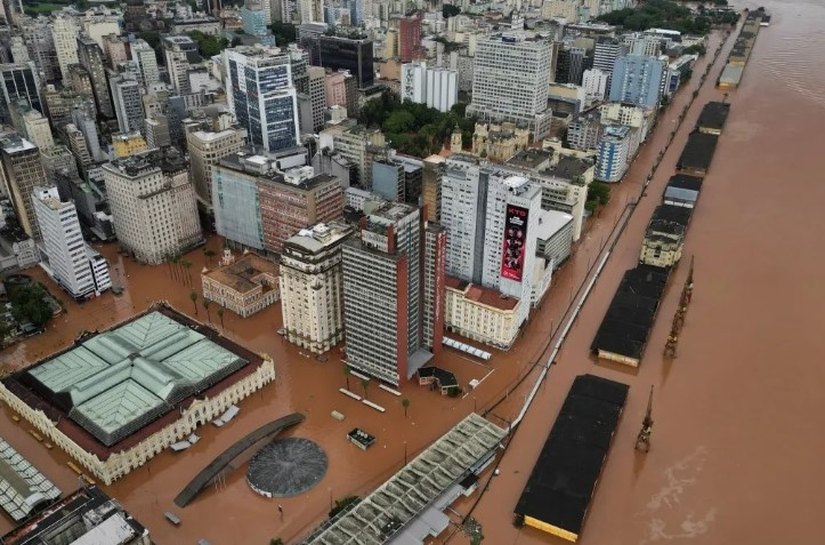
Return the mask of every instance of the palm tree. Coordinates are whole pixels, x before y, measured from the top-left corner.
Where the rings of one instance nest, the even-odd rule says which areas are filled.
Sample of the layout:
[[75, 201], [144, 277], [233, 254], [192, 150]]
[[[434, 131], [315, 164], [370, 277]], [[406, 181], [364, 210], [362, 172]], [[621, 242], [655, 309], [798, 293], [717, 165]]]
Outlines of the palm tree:
[[405, 419], [407, 416], [407, 412], [410, 405], [410, 401], [408, 398], [404, 398], [401, 400], [401, 404], [404, 409]]
[[180, 256], [178, 255], [172, 255], [170, 258], [171, 263], [174, 265], [173, 270], [176, 281], [178, 278], [178, 266], [180, 262]]
[[224, 322], [223, 318], [224, 314], [224, 309], [223, 307], [219, 307], [217, 310], [217, 313], [220, 319], [222, 329], [224, 326]]
[[192, 265], [192, 262], [184, 258], [180, 261], [183, 268], [184, 268], [186, 273], [187, 283], [191, 284], [191, 276], [190, 271], [189, 271]]
[[172, 267], [172, 257], [170, 256], [166, 256], [166, 262], [168, 266], [168, 270], [170, 275], [170, 280], [172, 277], [172, 272], [173, 274]]
[[209, 308], [211, 302], [209, 299], [203, 298], [201, 301], [203, 307], [207, 313], [207, 317], [209, 322], [211, 323], [211, 319], [210, 315]]
[[210, 249], [204, 249], [203, 253], [206, 258], [207, 267], [208, 266], [209, 266], [211, 262], [211, 258], [215, 256], [216, 252]]
[[196, 316], [198, 315], [198, 305], [197, 307], [198, 293], [193, 289], [192, 289], [189, 295], [190, 300], [193, 302], [194, 307]]
[[346, 382], [346, 386], [348, 390], [350, 389], [350, 385], [349, 378], [351, 373], [351, 369], [349, 367], [345, 362], [343, 365], [343, 372], [345, 376]]
[[364, 391], [364, 398], [368, 400], [368, 394], [367, 390], [369, 385], [369, 379], [366, 379], [366, 378], [361, 380], [361, 385]]

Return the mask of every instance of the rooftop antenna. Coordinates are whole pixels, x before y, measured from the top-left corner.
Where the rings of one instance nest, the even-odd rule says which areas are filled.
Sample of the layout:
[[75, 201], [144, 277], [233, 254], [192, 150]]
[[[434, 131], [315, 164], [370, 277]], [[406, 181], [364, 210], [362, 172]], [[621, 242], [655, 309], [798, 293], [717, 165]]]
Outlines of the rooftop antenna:
[[652, 404], [654, 387], [651, 385], [646, 413], [642, 425], [642, 427], [637, 437], [635, 448], [637, 450], [641, 450], [646, 453], [650, 451], [650, 439], [652, 432], [652, 427], [654, 422], [652, 418]]

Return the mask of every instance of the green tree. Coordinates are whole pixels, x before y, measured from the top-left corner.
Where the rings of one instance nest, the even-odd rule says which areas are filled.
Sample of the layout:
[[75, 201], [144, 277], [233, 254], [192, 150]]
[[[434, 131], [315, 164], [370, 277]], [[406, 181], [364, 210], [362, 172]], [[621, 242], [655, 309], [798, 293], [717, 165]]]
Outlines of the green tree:
[[270, 541], [270, 545], [284, 545], [284, 543], [282, 539], [280, 538], [272, 538]]
[[296, 41], [296, 26], [288, 23], [276, 22], [269, 27], [276, 39], [276, 45], [282, 46]]
[[28, 285], [14, 288], [9, 295], [10, 301], [12, 304], [12, 316], [19, 324], [30, 322], [37, 327], [41, 327], [47, 323], [52, 317], [53, 311], [47, 300], [48, 294], [41, 285]]
[[217, 310], [217, 313], [220, 319], [222, 329], [224, 326], [224, 313], [225, 311], [223, 307], [219, 307]]
[[404, 398], [401, 400], [401, 404], [404, 409], [404, 414], [406, 419], [407, 415], [408, 409], [410, 405], [410, 401], [408, 398]]
[[181, 265], [185, 272], [185, 283], [191, 284], [191, 275], [190, 270], [193, 263], [187, 259], [183, 258], [181, 261]]
[[207, 318], [210, 323], [211, 323], [211, 318], [210, 314], [209, 309], [211, 302], [210, 300], [204, 297], [201, 300], [202, 305], [207, 314]]
[[361, 380], [361, 385], [363, 389], [364, 393], [364, 398], [368, 400], [368, 393], [369, 379], [365, 379], [367, 378]]
[[359, 501], [361, 499], [357, 496], [348, 496], [340, 500], [336, 500], [334, 508], [328, 513], [329, 518], [332, 518], [342, 511], [350, 505]]
[[457, 15], [461, 13], [461, 7], [450, 4], [445, 3], [442, 8], [442, 13], [444, 20]]
[[193, 289], [192, 289], [189, 295], [189, 297], [193, 304], [195, 310], [195, 314], [197, 317], [198, 313], [198, 307], [197, 303], [198, 299], [198, 293]]
[[218, 54], [229, 45], [229, 41], [225, 38], [215, 36], [198, 31], [192, 31], [187, 34], [197, 43], [199, 52], [202, 56], [207, 58]]

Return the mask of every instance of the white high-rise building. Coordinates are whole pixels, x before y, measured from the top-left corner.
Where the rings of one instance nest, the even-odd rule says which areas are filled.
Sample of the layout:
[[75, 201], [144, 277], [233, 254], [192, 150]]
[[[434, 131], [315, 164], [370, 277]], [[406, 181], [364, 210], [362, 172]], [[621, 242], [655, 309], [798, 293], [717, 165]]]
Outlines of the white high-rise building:
[[189, 61], [189, 53], [197, 50], [197, 45], [192, 38], [185, 36], [174, 35], [162, 38], [167, 69], [170, 81], [177, 94], [188, 94], [191, 90], [188, 72], [190, 66]]
[[428, 68], [425, 61], [402, 64], [401, 85], [401, 100], [409, 100], [415, 103], [425, 104], [442, 112], [448, 112], [457, 101], [458, 95], [458, 75], [457, 71], [441, 68]]
[[79, 63], [76, 39], [80, 29], [76, 17], [64, 13], [61, 13], [54, 18], [52, 29], [52, 34], [56, 52], [59, 67], [64, 80], [68, 80], [69, 75], [68, 68], [71, 64], [75, 64]]
[[118, 240], [125, 249], [133, 254], [138, 261], [149, 264], [161, 264], [170, 257], [187, 251], [203, 240], [196, 203], [195, 192], [191, 183], [186, 162], [180, 154], [172, 148], [171, 150], [153, 150], [114, 161], [103, 166], [104, 179]]
[[54, 141], [48, 119], [43, 114], [36, 110], [32, 109], [22, 115], [23, 124], [25, 129], [27, 139], [41, 150], [46, 150], [54, 147]]
[[229, 108], [241, 126], [247, 129], [250, 143], [271, 152], [298, 146], [300, 142], [299, 114], [297, 100], [297, 93], [293, 80], [290, 56], [277, 48], [253, 47], [238, 47], [224, 50], [224, 65], [226, 69], [227, 78], [226, 85]]
[[80, 18], [81, 29], [93, 39], [102, 50], [104, 48], [103, 37], [111, 34], [121, 35], [121, 21], [122, 17], [120, 12], [103, 6], [87, 9]]
[[508, 34], [494, 34], [478, 39], [474, 63], [472, 101], [467, 110], [468, 114], [490, 121], [507, 121], [526, 124], [534, 135], [534, 139], [542, 138], [550, 132], [551, 116], [547, 105], [553, 41], [537, 37], [530, 38], [516, 32]]
[[107, 263], [98, 253], [88, 248], [83, 238], [74, 202], [62, 202], [56, 187], [49, 188], [35, 187], [33, 194], [33, 205], [43, 238], [41, 249], [44, 259], [42, 265], [54, 280], [75, 298], [83, 298], [95, 293], [99, 293], [111, 287]]
[[480, 262], [483, 257], [484, 240], [479, 237], [478, 223], [480, 212], [484, 206], [484, 192], [479, 180], [480, 170], [479, 160], [476, 156], [463, 154], [453, 154], [446, 160], [441, 180], [441, 222], [447, 231], [446, 252], [446, 274], [463, 280], [480, 282]]
[[130, 44], [131, 59], [137, 63], [141, 79], [144, 87], [148, 88], [152, 85], [160, 81], [159, 71], [155, 52], [145, 40], [139, 39]]
[[603, 101], [607, 93], [608, 89], [609, 74], [600, 69], [595, 68], [583, 71], [582, 86], [585, 91], [588, 102]]
[[300, 17], [302, 23], [317, 22], [324, 23], [324, 8], [322, 0], [297, 0]]

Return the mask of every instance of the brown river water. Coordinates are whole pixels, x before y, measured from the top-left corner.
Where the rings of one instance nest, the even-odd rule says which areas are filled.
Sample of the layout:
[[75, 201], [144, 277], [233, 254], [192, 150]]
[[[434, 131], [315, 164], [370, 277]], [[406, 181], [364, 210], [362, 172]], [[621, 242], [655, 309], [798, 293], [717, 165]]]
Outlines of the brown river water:
[[[574, 376], [588, 372], [630, 384], [630, 395], [580, 540], [584, 545], [639, 545], [658, 542], [713, 544], [822, 543], [815, 521], [825, 506], [820, 489], [825, 480], [822, 464], [825, 370], [812, 357], [819, 330], [816, 309], [825, 308], [825, 292], [818, 288], [824, 262], [813, 250], [825, 228], [825, 217], [816, 212], [825, 195], [818, 155], [823, 153], [825, 117], [825, 3], [773, 0], [764, 4], [773, 16], [772, 26], [761, 31], [740, 88], [729, 94], [732, 110], [687, 236], [686, 254], [696, 256], [695, 289], [676, 360], [665, 364], [660, 356], [688, 267], [682, 266], [673, 274], [640, 368], [635, 372], [595, 363], [587, 350], [624, 270], [634, 266], [644, 229], [704, 102], [724, 97], [712, 86], [725, 61], [723, 52], [686, 117], [569, 336], [556, 365], [501, 460], [500, 472], [473, 511], [489, 545], [563, 543], [553, 537], [512, 526], [512, 511]], [[263, 545], [275, 536], [292, 543], [323, 520], [332, 500], [351, 494], [367, 494], [470, 411], [487, 409], [507, 391], [513, 390], [489, 417], [501, 425], [518, 413], [534, 377], [513, 388], [530, 364], [546, 357], [547, 342], [628, 201], [636, 197], [644, 180], [723, 35], [712, 35], [708, 54], [693, 71], [697, 76], [660, 117], [659, 124], [609, 204], [590, 225], [569, 262], [556, 274], [551, 292], [515, 348], [484, 365], [447, 350], [438, 362], [456, 373], [463, 385], [475, 377], [484, 382], [466, 397], [451, 400], [409, 383], [401, 391], [412, 401], [406, 418], [398, 398], [370, 384], [367, 396], [388, 409], [382, 415], [336, 392], [345, 381], [337, 351], [325, 363], [305, 356], [274, 333], [281, 324], [279, 304], [245, 320], [227, 311], [222, 327], [212, 308], [210, 320], [230, 338], [252, 349], [273, 355], [278, 375], [276, 382], [239, 404], [242, 412], [225, 428], [202, 427], [202, 441], [182, 454], [163, 453], [106, 490], [148, 527], [159, 545], [193, 544], [204, 537], [214, 545]], [[245, 467], [236, 470], [221, 489], [209, 489], [183, 510], [171, 503], [176, 494], [210, 460], [252, 429], [295, 410], [306, 414], [306, 421], [286, 434], [317, 440], [329, 456], [329, 471], [315, 489], [294, 498], [268, 500], [254, 494], [245, 483]], [[172, 278], [167, 267], [145, 267], [119, 256], [111, 246], [100, 249], [116, 263], [126, 293], [118, 297], [107, 294], [80, 307], [66, 300], [68, 313], [55, 320], [45, 334], [0, 353], [0, 362], [9, 368], [20, 368], [70, 343], [81, 330], [107, 327], [162, 298], [200, 320], [207, 321], [203, 307], [196, 314], [188, 295], [190, 286]], [[0, 413], [1, 434], [66, 492], [78, 485], [64, 452], [44, 448], [4, 408]], [[655, 385], [653, 447], [646, 456], [632, 450], [651, 384]], [[357, 425], [376, 436], [377, 444], [364, 453], [346, 441], [345, 433]], [[192, 285], [200, 290], [196, 272], [205, 264], [201, 251], [190, 253]], [[468, 543], [464, 535], [450, 531], [437, 542]], [[183, 524], [173, 528], [161, 515], [169, 509], [179, 515]], [[477, 496], [457, 506], [456, 522], [472, 508]], [[332, 409], [347, 415], [342, 423], [329, 417]], [[0, 516], [0, 536], [12, 526]], [[221, 241], [210, 240], [209, 246], [218, 251]]]

